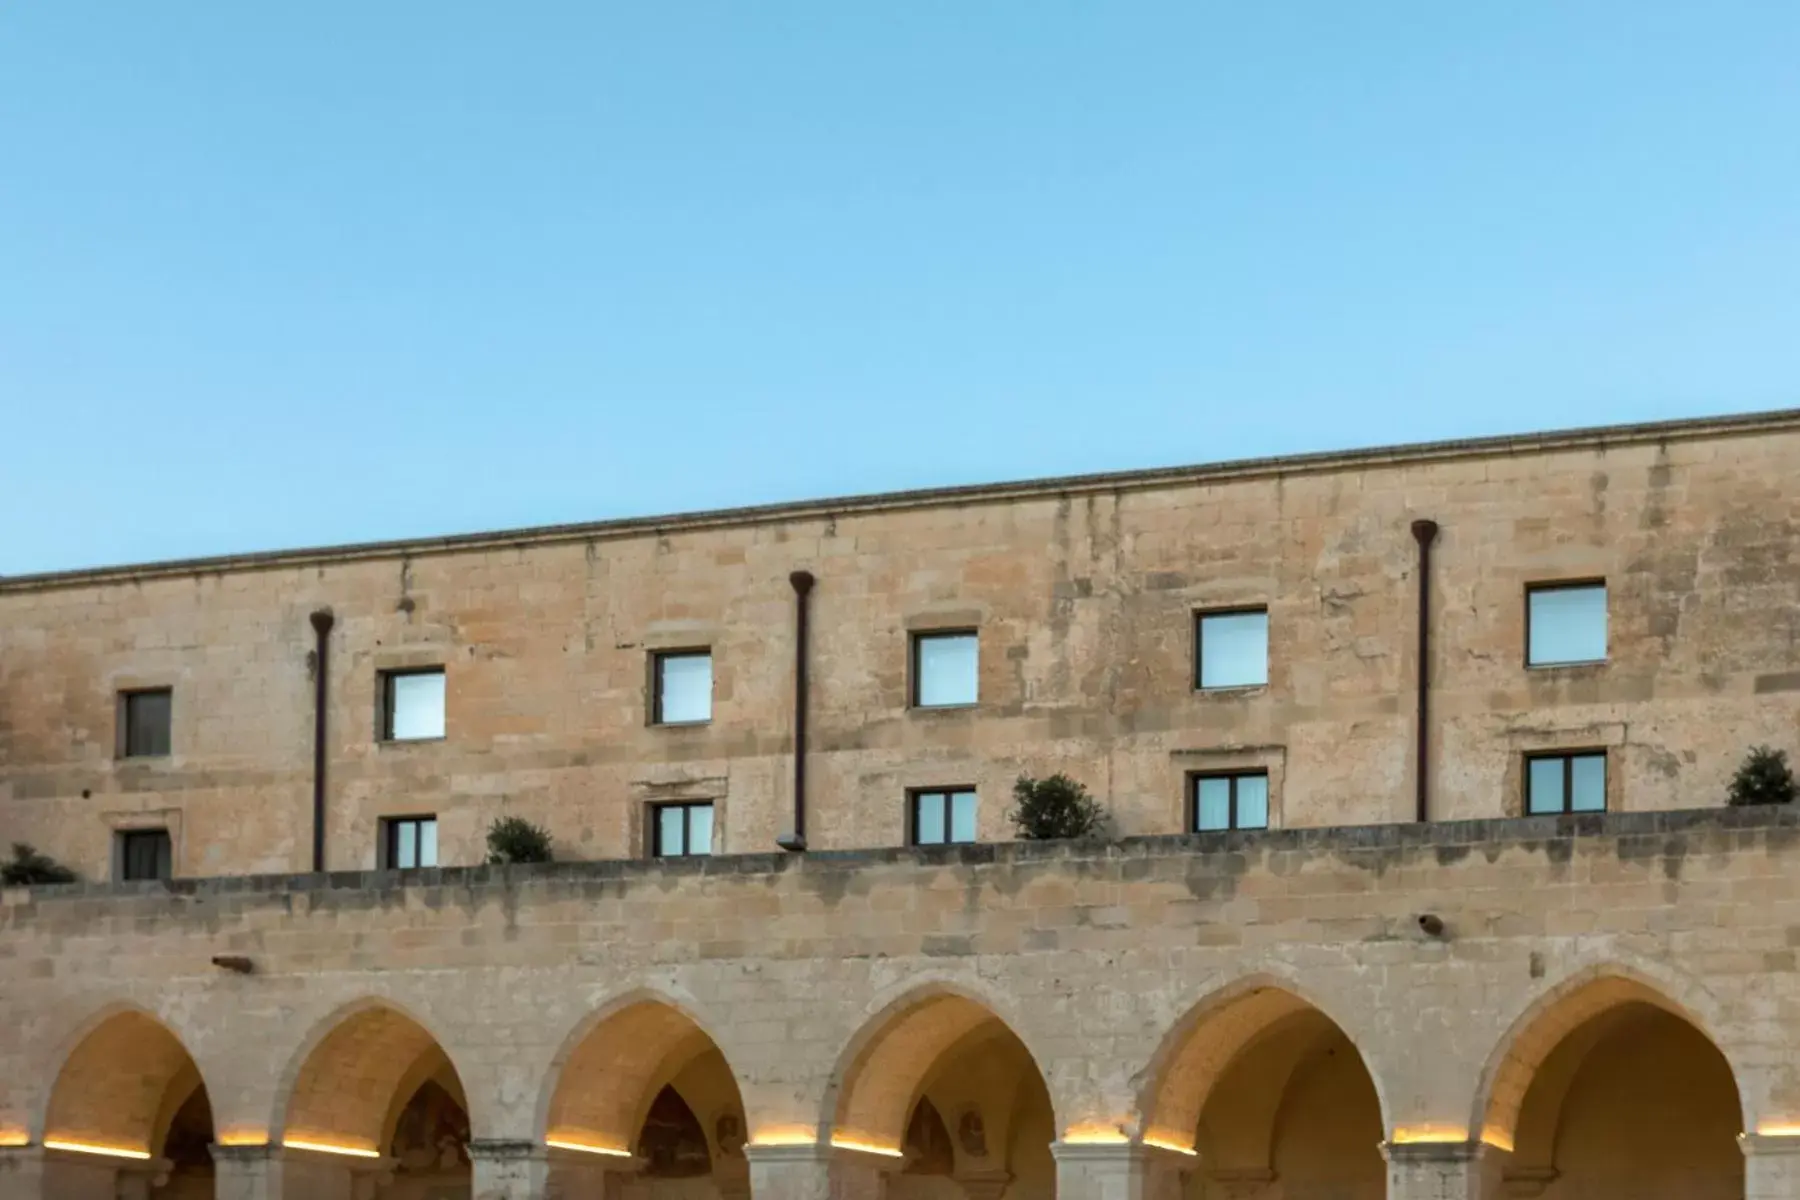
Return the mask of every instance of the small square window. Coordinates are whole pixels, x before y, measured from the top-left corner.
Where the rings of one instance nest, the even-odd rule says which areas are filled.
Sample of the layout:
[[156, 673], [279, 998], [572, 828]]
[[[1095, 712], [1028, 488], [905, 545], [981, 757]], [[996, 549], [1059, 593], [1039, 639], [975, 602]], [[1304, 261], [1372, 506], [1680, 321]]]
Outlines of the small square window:
[[704, 856], [711, 854], [714, 810], [711, 802], [652, 805], [652, 854], [658, 857]]
[[1268, 679], [1268, 615], [1266, 609], [1203, 612], [1196, 615], [1196, 686], [1203, 690], [1266, 686]]
[[946, 707], [975, 705], [978, 697], [978, 634], [974, 631], [947, 631], [915, 634], [913, 638], [913, 704], [917, 707]]
[[167, 829], [124, 830], [117, 834], [118, 877], [126, 882], [166, 880], [172, 877], [172, 842]]
[[383, 821], [382, 869], [402, 870], [438, 866], [438, 847], [437, 824], [435, 816], [388, 818]]
[[391, 741], [442, 739], [445, 735], [445, 712], [446, 678], [444, 669], [440, 667], [420, 670], [389, 671], [382, 674], [382, 740]]
[[912, 793], [909, 819], [912, 845], [964, 844], [976, 842], [976, 791], [971, 788], [942, 790], [923, 790]]
[[653, 655], [653, 724], [687, 724], [709, 722], [712, 716], [712, 658], [709, 650], [664, 652]]
[[1601, 812], [1606, 810], [1606, 754], [1602, 751], [1583, 751], [1572, 753], [1529, 756], [1526, 761], [1526, 811], [1528, 815]]
[[1269, 788], [1267, 772], [1242, 772], [1241, 773], [1192, 776], [1192, 830], [1200, 832], [1267, 828], [1269, 817]]
[[1607, 590], [1603, 581], [1573, 584], [1537, 585], [1527, 588], [1527, 666], [1549, 666], [1604, 662], [1607, 657]]
[[172, 693], [170, 689], [124, 691], [120, 697], [120, 713], [121, 733], [119, 750], [122, 757], [163, 757], [171, 754]]

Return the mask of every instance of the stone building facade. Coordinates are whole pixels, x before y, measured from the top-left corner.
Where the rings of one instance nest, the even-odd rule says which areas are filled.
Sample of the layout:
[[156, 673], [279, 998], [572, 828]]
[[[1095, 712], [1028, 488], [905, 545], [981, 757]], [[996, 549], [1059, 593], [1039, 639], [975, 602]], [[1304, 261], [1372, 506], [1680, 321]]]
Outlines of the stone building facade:
[[[0, 1198], [306, 1200], [1069, 1197], [1102, 1200], [1436, 1200], [1539, 1195], [1555, 1200], [1800, 1196], [1800, 827], [1786, 811], [1725, 809], [1727, 782], [1750, 745], [1794, 746], [1800, 727], [1800, 414], [1778, 414], [0, 580], [0, 840], [36, 844], [89, 881], [0, 897]], [[1006, 813], [1013, 778], [1061, 771], [1088, 785], [1114, 816], [1108, 842], [1014, 844]], [[554, 835], [557, 864], [482, 868], [485, 831], [499, 816], [523, 816]]]

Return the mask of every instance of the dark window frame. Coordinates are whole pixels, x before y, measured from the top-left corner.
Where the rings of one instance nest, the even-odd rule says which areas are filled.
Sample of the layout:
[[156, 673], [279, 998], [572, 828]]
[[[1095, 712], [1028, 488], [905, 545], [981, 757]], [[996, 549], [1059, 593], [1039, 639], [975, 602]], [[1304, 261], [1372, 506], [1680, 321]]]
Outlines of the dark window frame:
[[[979, 646], [980, 630], [975, 627], [948, 627], [913, 630], [909, 632], [909, 708], [928, 711], [968, 709], [979, 706], [980, 656]], [[975, 641], [977, 653], [976, 695], [974, 700], [943, 704], [926, 704], [921, 701], [923, 681], [922, 660], [923, 642], [948, 638], [970, 638]]]
[[[401, 743], [441, 741], [447, 737], [447, 664], [385, 669], [379, 671], [377, 727], [377, 740], [384, 743]], [[443, 676], [445, 680], [446, 706], [445, 733], [426, 737], [395, 738], [394, 733], [395, 703], [395, 681], [401, 678], [432, 675]]]
[[[1193, 610], [1192, 633], [1193, 638], [1192, 687], [1195, 692], [1223, 693], [1248, 691], [1268, 686], [1267, 648], [1269, 624], [1269, 606], [1265, 603]], [[1264, 680], [1258, 683], [1205, 686], [1202, 681], [1204, 674], [1204, 638], [1203, 623], [1207, 618], [1237, 616], [1259, 614], [1264, 617], [1265, 645]]]
[[411, 830], [415, 864], [420, 857], [422, 826], [428, 821], [436, 829], [438, 818], [435, 813], [425, 814], [407, 814], [381, 818], [380, 870], [403, 870], [430, 869], [440, 864], [435, 862], [428, 865], [421, 864], [404, 868], [397, 866], [402, 833]]
[[[142, 759], [165, 758], [173, 755], [173, 686], [122, 689], [118, 693], [116, 720], [117, 730], [115, 748], [116, 757], [123, 759]], [[163, 732], [164, 747], [160, 750], [134, 751], [132, 747], [133, 707], [146, 697], [167, 697], [167, 724]]]
[[1524, 642], [1522, 650], [1523, 663], [1527, 670], [1592, 667], [1610, 662], [1610, 644], [1605, 647], [1602, 657], [1595, 659], [1565, 660], [1536, 662], [1532, 659], [1532, 599], [1535, 594], [1599, 588], [1606, 595], [1603, 610], [1610, 626], [1610, 592], [1605, 576], [1526, 583], [1524, 587]]
[[[960, 841], [951, 836], [951, 797], [960, 794], [969, 794], [978, 797], [978, 788], [974, 784], [961, 785], [933, 786], [906, 789], [906, 838], [908, 846], [973, 845], [979, 843], [979, 835], [967, 841]], [[919, 841], [919, 814], [920, 802], [927, 797], [938, 797], [943, 806], [943, 825], [946, 835], [944, 841], [927, 843]]]
[[[649, 805], [649, 846], [651, 858], [683, 858], [711, 856], [712, 850], [710, 841], [703, 851], [696, 853], [690, 848], [691, 830], [691, 811], [703, 808], [709, 810], [715, 823], [717, 818], [717, 807], [714, 799], [656, 802]], [[668, 810], [679, 810], [683, 811], [682, 830], [683, 847], [679, 853], [671, 853], [664, 848], [662, 833], [662, 813]], [[716, 833], [716, 823], [708, 826]]]
[[[1581, 747], [1577, 748], [1528, 752], [1523, 757], [1524, 766], [1521, 792], [1522, 816], [1587, 816], [1603, 814], [1610, 811], [1611, 774], [1609, 756], [1605, 747]], [[1573, 810], [1573, 770], [1575, 759], [1596, 757], [1602, 761], [1602, 807], [1597, 810]], [[1534, 810], [1532, 806], [1532, 764], [1537, 761], [1562, 760], [1562, 807], [1557, 810]]]
[[[1273, 803], [1273, 789], [1269, 782], [1271, 773], [1265, 768], [1247, 768], [1238, 770], [1217, 770], [1190, 772], [1187, 777], [1187, 829], [1189, 833], [1212, 833], [1265, 830], [1271, 827]], [[1201, 781], [1223, 779], [1230, 781], [1228, 804], [1228, 826], [1223, 829], [1200, 829], [1200, 788]], [[1238, 811], [1238, 783], [1245, 778], [1261, 778], [1265, 785], [1265, 820], [1263, 825], [1247, 827], [1240, 825]]]
[[662, 668], [666, 661], [673, 659], [705, 657], [710, 661], [713, 657], [712, 646], [653, 650], [650, 654], [650, 725], [655, 726], [683, 727], [711, 724], [713, 710], [711, 688], [709, 688], [707, 717], [699, 720], [664, 720], [663, 707], [664, 694]]
[[[171, 831], [165, 827], [141, 827], [115, 830], [115, 841], [117, 858], [116, 877], [123, 882], [149, 882], [166, 881], [173, 878], [173, 841]], [[150, 875], [135, 874], [132, 870], [134, 845], [147, 844], [153, 845], [154, 866]]]

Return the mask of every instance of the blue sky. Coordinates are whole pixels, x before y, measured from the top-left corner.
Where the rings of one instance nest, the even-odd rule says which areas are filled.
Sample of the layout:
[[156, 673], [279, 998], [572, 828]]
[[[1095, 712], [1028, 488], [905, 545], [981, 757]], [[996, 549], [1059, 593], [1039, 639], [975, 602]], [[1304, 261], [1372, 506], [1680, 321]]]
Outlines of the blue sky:
[[0, 9], [0, 573], [623, 516], [825, 495], [1800, 405], [1800, 4], [1730, 2], [1065, 3], [1054, 0], [714, 3], [92, 3], [70, 0]]

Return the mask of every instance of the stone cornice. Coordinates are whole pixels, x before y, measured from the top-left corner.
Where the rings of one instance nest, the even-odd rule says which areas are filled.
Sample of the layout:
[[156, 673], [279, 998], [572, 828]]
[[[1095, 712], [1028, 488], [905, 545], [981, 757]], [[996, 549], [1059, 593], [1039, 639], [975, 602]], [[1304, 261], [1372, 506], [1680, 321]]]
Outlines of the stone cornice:
[[608, 540], [930, 508], [989, 504], [1215, 484], [1244, 480], [1484, 458], [1493, 458], [1800, 431], [1800, 409], [1751, 414], [1587, 428], [1524, 435], [1489, 437], [1232, 461], [1225, 463], [1046, 478], [1017, 482], [924, 489], [668, 515], [534, 527], [512, 530], [209, 557], [0, 577], [0, 594], [273, 569], [307, 567]]

